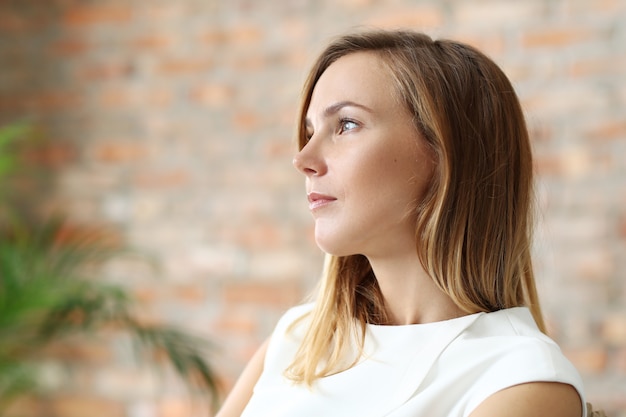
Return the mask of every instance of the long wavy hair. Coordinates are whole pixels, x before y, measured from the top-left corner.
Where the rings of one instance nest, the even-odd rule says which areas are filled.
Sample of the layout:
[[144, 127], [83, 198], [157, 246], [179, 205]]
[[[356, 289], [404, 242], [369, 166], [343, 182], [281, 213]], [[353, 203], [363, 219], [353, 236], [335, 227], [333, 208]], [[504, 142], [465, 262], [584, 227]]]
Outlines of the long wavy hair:
[[[341, 57], [358, 52], [374, 53], [392, 76], [397, 96], [413, 116], [414, 126], [430, 148], [435, 159], [433, 175], [422, 200], [415, 207], [416, 252], [424, 268], [437, 286], [460, 308], [467, 313], [488, 312], [519, 306], [528, 306], [540, 329], [545, 330], [536, 290], [530, 253], [533, 204], [533, 165], [528, 133], [520, 103], [508, 78], [492, 60], [472, 46], [450, 40], [434, 40], [427, 35], [410, 31], [383, 31], [377, 30], [343, 35], [328, 45], [315, 62], [304, 85], [297, 135], [301, 150], [307, 142], [305, 118], [316, 83], [327, 68]], [[298, 383], [312, 384], [316, 379], [345, 370], [357, 362], [359, 355], [353, 351], [354, 339], [362, 350], [366, 323], [385, 324], [387, 318], [384, 300], [368, 260], [361, 255], [335, 257], [328, 254], [314, 309], [307, 317], [308, 324], [300, 348], [285, 375]]]

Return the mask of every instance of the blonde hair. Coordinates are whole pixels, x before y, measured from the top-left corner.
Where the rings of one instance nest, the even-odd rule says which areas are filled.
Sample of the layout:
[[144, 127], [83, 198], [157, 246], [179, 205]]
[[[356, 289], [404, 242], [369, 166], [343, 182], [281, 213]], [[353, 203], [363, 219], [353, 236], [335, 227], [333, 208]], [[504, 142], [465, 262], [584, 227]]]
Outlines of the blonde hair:
[[[340, 57], [357, 52], [373, 52], [388, 69], [395, 83], [395, 92], [412, 114], [415, 127], [434, 155], [436, 167], [423, 199], [415, 208], [417, 246], [416, 251], [423, 266], [438, 287], [450, 297], [456, 305], [467, 313], [488, 312], [519, 306], [529, 307], [539, 327], [545, 329], [537, 297], [530, 252], [532, 225], [532, 159], [528, 133], [520, 103], [509, 80], [493, 61], [473, 47], [452, 40], [432, 40], [429, 36], [409, 31], [369, 31], [342, 36], [330, 44], [316, 60], [304, 85], [298, 128], [299, 149], [307, 143], [305, 119], [315, 85], [324, 71]], [[298, 352], [286, 373], [294, 382], [312, 384], [316, 379], [347, 369], [355, 363], [359, 356], [349, 357], [353, 339], [362, 348], [366, 323], [384, 324], [387, 319], [383, 298], [368, 260], [363, 255], [341, 256], [328, 256], [314, 309], [306, 319], [310, 321]]]

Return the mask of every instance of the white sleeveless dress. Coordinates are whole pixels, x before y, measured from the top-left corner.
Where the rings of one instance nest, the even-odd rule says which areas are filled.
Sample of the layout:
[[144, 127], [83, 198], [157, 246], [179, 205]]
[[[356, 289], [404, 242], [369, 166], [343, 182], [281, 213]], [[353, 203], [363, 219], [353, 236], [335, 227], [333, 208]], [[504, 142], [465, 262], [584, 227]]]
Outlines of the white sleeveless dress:
[[[539, 331], [528, 309], [522, 307], [503, 310], [491, 313], [480, 313], [440, 322], [413, 325], [389, 326], [367, 325], [365, 356], [356, 366], [337, 374], [320, 379], [311, 387], [294, 384], [282, 375], [291, 362], [298, 348], [302, 329], [300, 325], [293, 333], [287, 333], [287, 329], [292, 322], [312, 309], [312, 305], [308, 304], [290, 309], [279, 321], [269, 343], [263, 372], [241, 417], [440, 417], [466, 417], [485, 399], [498, 391], [521, 383], [541, 381], [568, 383], [579, 392], [583, 406], [583, 417], [586, 413], [582, 380], [575, 368], [564, 356], [555, 342]], [[308, 322], [304, 318], [302, 327]]]

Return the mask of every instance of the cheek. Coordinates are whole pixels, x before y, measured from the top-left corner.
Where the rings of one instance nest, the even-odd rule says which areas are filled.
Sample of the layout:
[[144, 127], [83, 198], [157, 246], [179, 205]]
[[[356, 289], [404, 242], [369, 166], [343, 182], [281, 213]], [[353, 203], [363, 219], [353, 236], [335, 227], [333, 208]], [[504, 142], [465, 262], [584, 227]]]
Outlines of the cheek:
[[419, 203], [423, 197], [432, 176], [432, 164], [420, 155], [415, 155], [415, 152], [408, 152], [403, 155], [396, 155], [390, 160], [388, 169], [380, 172], [379, 178], [386, 180], [380, 186], [388, 189], [390, 193], [394, 193], [396, 200], [411, 203]]
[[432, 180], [435, 163], [430, 151], [426, 148], [426, 144], [420, 141], [422, 139], [415, 139], [410, 149], [407, 150], [402, 159], [402, 164], [407, 173], [410, 183], [420, 197], [425, 191]]

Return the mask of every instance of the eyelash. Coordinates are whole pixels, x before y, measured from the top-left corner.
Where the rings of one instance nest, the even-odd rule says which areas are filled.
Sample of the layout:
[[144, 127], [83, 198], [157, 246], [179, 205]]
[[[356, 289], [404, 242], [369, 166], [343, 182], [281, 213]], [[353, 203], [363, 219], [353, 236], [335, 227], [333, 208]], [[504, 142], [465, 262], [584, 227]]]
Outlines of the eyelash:
[[[347, 131], [353, 130], [359, 126], [357, 122], [351, 119], [347, 118], [341, 118], [339, 121], [339, 132], [337, 133], [341, 134], [345, 133]], [[355, 126], [350, 129], [345, 129], [345, 125], [347, 124], [350, 123], [354, 125]]]
[[[342, 134], [346, 132], [354, 129], [359, 127], [359, 126], [358, 122], [348, 118], [341, 118], [339, 119], [338, 128], [338, 134]], [[314, 133], [306, 131], [306, 142], [308, 143], [312, 137]], [[349, 123], [350, 123], [354, 125], [351, 129], [347, 129], [346, 130], [345, 125]]]

